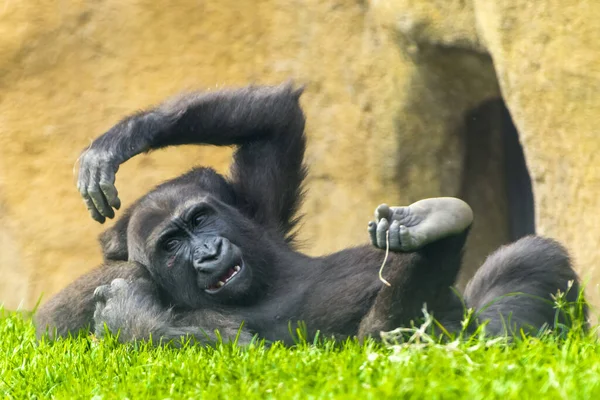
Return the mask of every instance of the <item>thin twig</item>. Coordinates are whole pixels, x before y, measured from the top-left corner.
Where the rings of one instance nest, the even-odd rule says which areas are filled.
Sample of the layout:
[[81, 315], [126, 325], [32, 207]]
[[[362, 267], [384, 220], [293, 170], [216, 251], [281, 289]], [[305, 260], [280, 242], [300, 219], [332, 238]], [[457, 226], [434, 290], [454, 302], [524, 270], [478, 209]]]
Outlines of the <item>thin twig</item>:
[[379, 271], [379, 278], [383, 283], [389, 287], [391, 287], [391, 285], [388, 281], [384, 279], [382, 275], [383, 269], [387, 261], [389, 253], [389, 228], [386, 232], [386, 251], [384, 259]]

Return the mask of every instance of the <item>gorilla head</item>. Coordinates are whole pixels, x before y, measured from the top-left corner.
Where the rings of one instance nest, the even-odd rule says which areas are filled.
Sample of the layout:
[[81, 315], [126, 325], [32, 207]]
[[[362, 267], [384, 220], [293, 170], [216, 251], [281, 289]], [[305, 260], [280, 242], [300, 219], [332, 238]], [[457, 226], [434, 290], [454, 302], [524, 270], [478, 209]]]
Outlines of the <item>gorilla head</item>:
[[224, 179], [210, 169], [204, 169], [205, 182], [202, 186], [196, 182], [189, 184], [185, 181], [167, 182], [146, 195], [132, 208], [127, 231], [128, 260], [138, 262], [146, 266], [153, 277], [166, 290], [174, 304], [193, 308], [208, 304], [248, 304], [265, 285], [266, 268], [274, 264], [264, 231], [235, 207], [235, 199]]

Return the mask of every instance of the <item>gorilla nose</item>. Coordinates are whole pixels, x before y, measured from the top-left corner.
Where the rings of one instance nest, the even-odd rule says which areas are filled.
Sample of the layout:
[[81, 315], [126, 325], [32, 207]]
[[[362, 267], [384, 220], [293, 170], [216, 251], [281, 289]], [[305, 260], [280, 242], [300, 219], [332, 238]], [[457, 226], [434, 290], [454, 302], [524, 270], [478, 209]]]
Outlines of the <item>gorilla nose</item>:
[[218, 265], [220, 256], [222, 251], [223, 241], [222, 237], [212, 237], [214, 238], [209, 238], [202, 243], [194, 250], [193, 263], [194, 267], [201, 270], [209, 270]]

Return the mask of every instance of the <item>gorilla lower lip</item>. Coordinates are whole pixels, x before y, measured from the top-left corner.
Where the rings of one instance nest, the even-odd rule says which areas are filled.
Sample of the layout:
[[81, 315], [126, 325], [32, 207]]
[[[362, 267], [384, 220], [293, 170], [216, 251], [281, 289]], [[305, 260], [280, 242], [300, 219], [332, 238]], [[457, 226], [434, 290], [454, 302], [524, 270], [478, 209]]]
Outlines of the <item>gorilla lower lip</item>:
[[241, 265], [236, 265], [230, 268], [221, 276], [217, 282], [209, 287], [206, 291], [210, 293], [214, 293], [220, 289], [232, 280], [241, 270]]

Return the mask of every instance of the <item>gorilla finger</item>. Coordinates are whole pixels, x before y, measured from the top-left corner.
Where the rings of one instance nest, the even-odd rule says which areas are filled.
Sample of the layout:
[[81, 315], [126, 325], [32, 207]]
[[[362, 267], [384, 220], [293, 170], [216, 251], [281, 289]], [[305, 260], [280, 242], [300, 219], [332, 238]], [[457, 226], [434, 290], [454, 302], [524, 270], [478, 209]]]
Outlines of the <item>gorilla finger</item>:
[[87, 204], [90, 199], [89, 196], [87, 189], [89, 185], [89, 172], [88, 170], [84, 168], [80, 168], [78, 176], [77, 186], [77, 190], [78, 190], [80, 194]]
[[387, 220], [388, 219], [382, 218], [379, 222], [377, 226], [376, 236], [377, 240], [377, 244], [379, 248], [385, 249], [387, 244], [386, 245], [387, 239], [387, 233], [389, 229], [389, 224]]
[[113, 290], [120, 291], [125, 289], [129, 286], [128, 285], [127, 281], [121, 278], [117, 278], [113, 280], [110, 285]]
[[383, 218], [388, 219], [390, 218], [390, 207], [386, 204], [385, 203], [378, 206], [375, 211], [375, 219], [378, 223], [380, 221], [379, 220]]
[[400, 245], [401, 249], [405, 251], [410, 251], [412, 248], [412, 240], [411, 235], [408, 228], [404, 225], [400, 225], [399, 227], [399, 231]]
[[375, 246], [377, 246], [377, 237], [376, 235], [377, 225], [375, 221], [370, 221], [368, 225], [368, 232], [370, 237], [371, 243]]
[[94, 185], [88, 188], [88, 193], [92, 200], [95, 206], [99, 213], [105, 217], [110, 218], [114, 218], [114, 210], [109, 206], [107, 201], [104, 195], [100, 189], [98, 185]]
[[110, 206], [118, 210], [121, 205], [120, 199], [118, 197], [118, 192], [114, 184], [115, 180], [114, 174], [110, 174], [105, 171], [102, 171], [99, 185]]
[[102, 337], [97, 334], [102, 332], [101, 331], [98, 327], [102, 316], [102, 312], [105, 306], [106, 305], [102, 302], [96, 302], [95, 307], [93, 315], [94, 325], [96, 325], [95, 330], [97, 332], [93, 332], [95, 333], [97, 337]]
[[121, 202], [118, 196], [118, 192], [116, 188], [113, 184], [108, 183], [104, 183], [100, 182], [100, 188], [102, 192], [107, 200], [108, 204], [115, 209], [119, 209], [121, 205]]
[[94, 292], [93, 297], [94, 301], [99, 302], [105, 302], [111, 290], [111, 289], [110, 285], [104, 285], [97, 287]]
[[77, 184], [77, 189], [81, 196], [85, 198], [87, 195], [87, 182], [88, 180], [84, 173], [83, 174], [81, 170], [79, 173]]
[[85, 157], [85, 153], [80, 156], [79, 161], [79, 166], [77, 183], [77, 187], [80, 193], [83, 195], [89, 183], [89, 169], [86, 164]]
[[389, 245], [391, 250], [397, 250], [401, 249], [401, 243], [399, 230], [401, 225], [399, 221], [393, 221], [389, 229]]
[[93, 219], [101, 224], [105, 222], [105, 217], [100, 214], [96, 208], [92, 200], [87, 193], [84, 196], [84, 201], [88, 210], [90, 214]]

